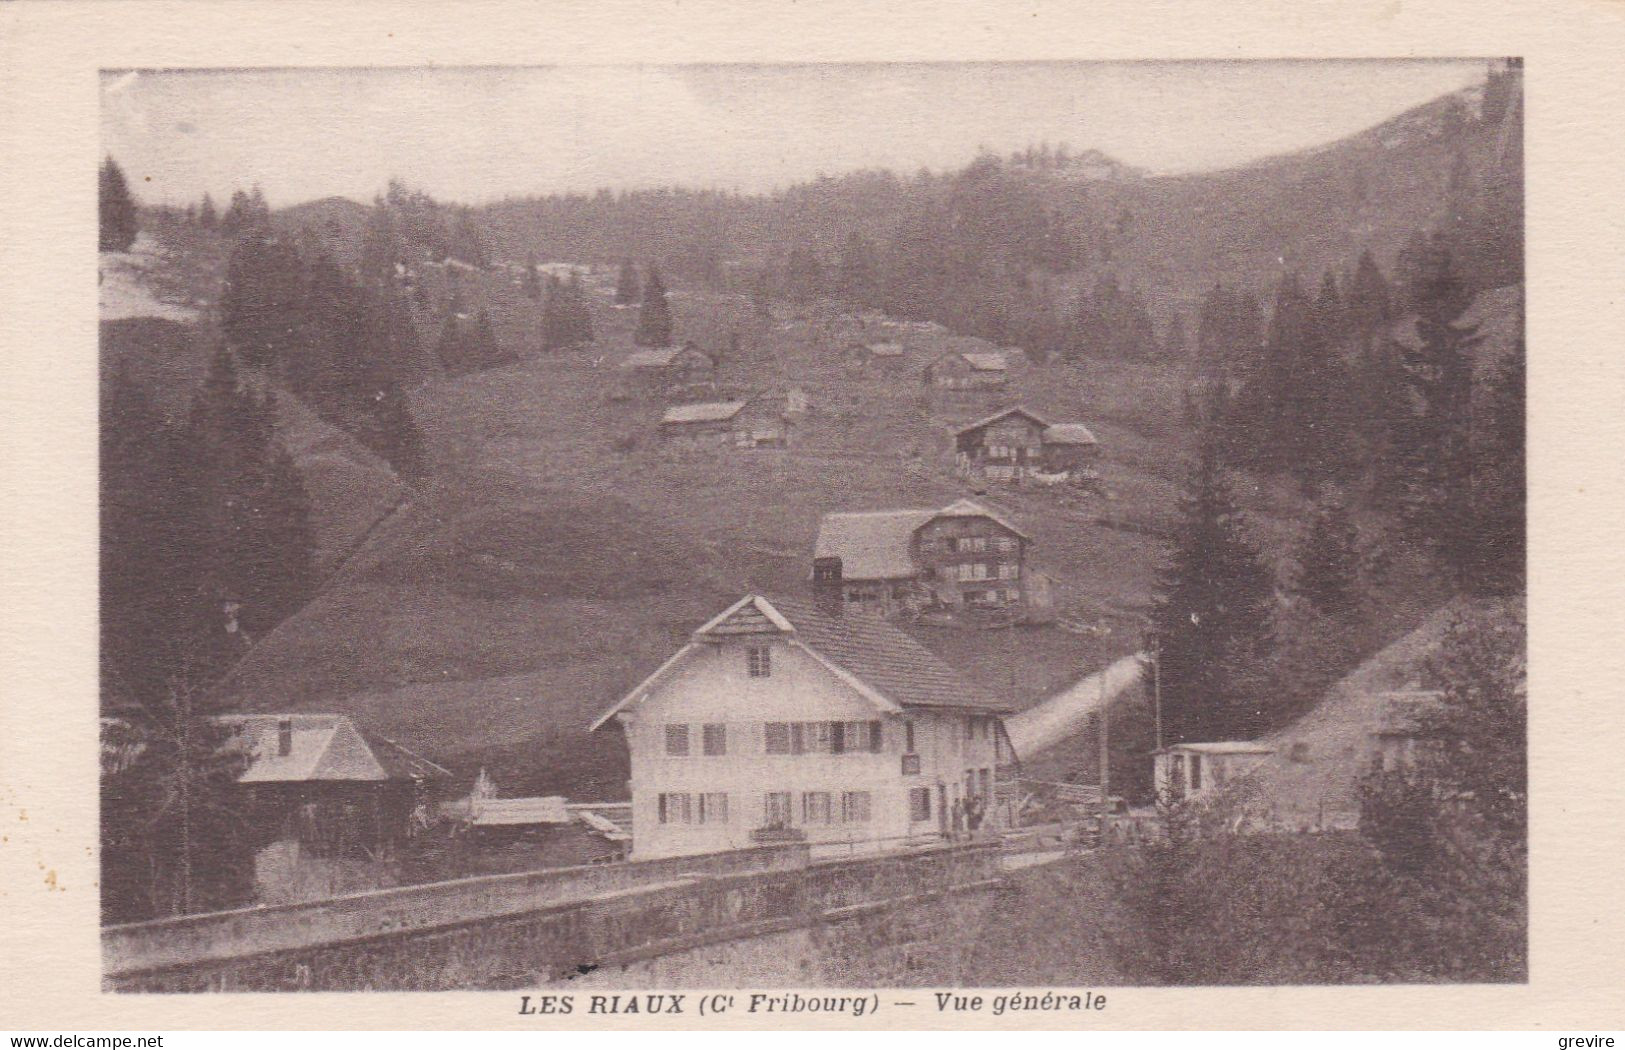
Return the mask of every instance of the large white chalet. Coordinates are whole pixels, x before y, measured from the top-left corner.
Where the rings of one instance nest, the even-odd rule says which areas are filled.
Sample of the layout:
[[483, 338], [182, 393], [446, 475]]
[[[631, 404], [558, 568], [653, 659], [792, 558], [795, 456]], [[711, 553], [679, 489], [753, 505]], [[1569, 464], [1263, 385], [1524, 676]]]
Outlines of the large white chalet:
[[955, 829], [955, 816], [980, 811], [985, 827], [1000, 823], [996, 786], [1000, 768], [1014, 762], [1001, 717], [1011, 709], [952, 671], [922, 646], [876, 613], [832, 603], [773, 600], [753, 595], [740, 600], [694, 632], [691, 640], [594, 723], [593, 731], [615, 720], [624, 728], [630, 754], [634, 860], [718, 851], [789, 839], [870, 849], [902, 846], [906, 840], [942, 837]]

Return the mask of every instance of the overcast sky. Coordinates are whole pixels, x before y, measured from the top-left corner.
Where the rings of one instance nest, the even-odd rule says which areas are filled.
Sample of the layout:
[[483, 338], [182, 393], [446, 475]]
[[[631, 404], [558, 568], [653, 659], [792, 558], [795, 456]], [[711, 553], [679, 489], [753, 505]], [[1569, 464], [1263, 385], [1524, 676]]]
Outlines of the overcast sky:
[[1161, 173], [1219, 168], [1339, 139], [1432, 98], [1483, 79], [1484, 62], [1473, 60], [1328, 62], [778, 65], [233, 71], [108, 73], [102, 77], [102, 140], [145, 200], [180, 202], [259, 182], [275, 207], [335, 194], [366, 201], [394, 174], [447, 200], [477, 203], [512, 195], [670, 185], [763, 191], [826, 174], [880, 166], [904, 172], [962, 166], [984, 147], [1003, 152], [1044, 141], [1100, 150], [1124, 162]]

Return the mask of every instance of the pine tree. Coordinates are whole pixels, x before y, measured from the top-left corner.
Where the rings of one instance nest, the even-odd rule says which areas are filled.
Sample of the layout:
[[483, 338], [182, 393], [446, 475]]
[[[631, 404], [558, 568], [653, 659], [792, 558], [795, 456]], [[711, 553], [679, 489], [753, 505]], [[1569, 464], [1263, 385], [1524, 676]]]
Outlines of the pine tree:
[[441, 365], [446, 371], [456, 374], [469, 370], [462, 331], [456, 313], [448, 311], [444, 319], [439, 338], [436, 345], [436, 356]]
[[526, 259], [522, 283], [523, 292], [529, 298], [539, 301], [542, 297], [542, 286], [537, 265], [534, 254], [529, 254]]
[[558, 350], [570, 345], [570, 324], [563, 283], [555, 276], [550, 275], [547, 281], [542, 316], [542, 345], [544, 350], [551, 351]]
[[216, 207], [211, 195], [205, 192], [199, 211], [199, 224], [205, 229], [214, 230], [219, 224], [219, 218]]
[[1181, 503], [1182, 519], [1169, 560], [1161, 573], [1152, 619], [1159, 646], [1165, 735], [1172, 742], [1248, 738], [1260, 732], [1267, 720], [1262, 668], [1270, 646], [1274, 579], [1247, 539], [1220, 462], [1215, 434], [1204, 434], [1189, 488]]
[[1341, 501], [1330, 499], [1322, 502], [1316, 509], [1307, 535], [1297, 555], [1298, 572], [1294, 581], [1294, 590], [1312, 603], [1321, 612], [1334, 615], [1347, 611], [1355, 600], [1360, 567], [1357, 530], [1347, 509]]
[[565, 285], [568, 298], [569, 308], [568, 315], [571, 338], [575, 345], [587, 345], [593, 343], [595, 337], [590, 308], [586, 293], [577, 274], [572, 273]]
[[630, 305], [641, 301], [643, 293], [635, 265], [629, 259], [622, 262], [620, 269], [615, 292], [614, 303], [621, 305]]
[[109, 155], [104, 161], [99, 173], [99, 251], [127, 251], [136, 239], [138, 228], [137, 207], [131, 195], [123, 171]]
[[1476, 325], [1459, 321], [1471, 301], [1458, 275], [1448, 248], [1438, 239], [1432, 239], [1418, 264], [1408, 295], [1417, 310], [1416, 343], [1399, 348], [1403, 374], [1410, 398], [1395, 438], [1401, 515], [1415, 537], [1432, 547], [1441, 563], [1458, 583], [1465, 584], [1472, 574], [1476, 543], [1472, 506], [1472, 353], [1481, 340]]
[[1360, 255], [1347, 292], [1347, 311], [1349, 327], [1357, 334], [1368, 337], [1392, 318], [1392, 294], [1386, 279], [1369, 251], [1364, 249]]
[[230, 347], [239, 352], [247, 363], [259, 366], [284, 364], [299, 351], [302, 336], [310, 327], [303, 314], [306, 298], [304, 285], [305, 267], [296, 250], [284, 241], [269, 239], [261, 226], [246, 227], [228, 259], [227, 280], [221, 303], [223, 327]]
[[1478, 551], [1468, 583], [1474, 591], [1512, 595], [1524, 590], [1527, 549], [1526, 358], [1522, 337], [1492, 378], [1487, 398], [1488, 420], [1475, 444], [1473, 488], [1474, 508], [1472, 534]]
[[673, 336], [672, 319], [664, 285], [657, 270], [651, 267], [643, 286], [643, 297], [638, 324], [634, 337], [635, 344], [641, 346], [664, 347], [672, 345]]
[[237, 779], [247, 767], [248, 755], [235, 743], [236, 728], [222, 709], [206, 700], [213, 679], [185, 660], [164, 684], [118, 712], [116, 720], [104, 730], [104, 754], [116, 757], [104, 765], [101, 796], [102, 910], [106, 921], [128, 921], [218, 910], [243, 904], [252, 898], [255, 850], [266, 843], [271, 831], [249, 815]]
[[482, 307], [476, 314], [470, 338], [472, 348], [470, 355], [479, 368], [488, 368], [505, 363], [506, 357], [497, 339], [487, 311]]

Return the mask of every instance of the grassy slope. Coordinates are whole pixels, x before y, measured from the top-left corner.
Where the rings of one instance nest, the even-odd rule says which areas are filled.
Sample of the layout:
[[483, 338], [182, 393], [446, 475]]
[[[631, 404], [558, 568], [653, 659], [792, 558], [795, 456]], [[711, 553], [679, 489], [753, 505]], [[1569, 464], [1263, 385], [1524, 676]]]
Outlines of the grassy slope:
[[[947, 424], [1020, 399], [1061, 418], [1087, 418], [1113, 450], [1107, 473], [1140, 515], [1161, 515], [1173, 497], [1165, 445], [1140, 433], [1167, 429], [1148, 404], [1172, 403], [1173, 389], [1149, 372], [1134, 377], [1138, 399], [1123, 390], [1130, 366], [1104, 365], [1058, 376], [1027, 374], [1009, 396], [942, 408], [922, 401], [917, 378], [856, 376], [828, 359], [831, 342], [815, 324], [757, 322], [733, 299], [677, 294], [678, 329], [721, 346], [729, 326], [741, 328], [745, 353], [728, 367], [728, 380], [752, 389], [802, 385], [816, 406], [791, 453], [677, 453], [661, 448], [652, 435], [658, 405], [610, 402], [614, 363], [628, 348], [636, 312], [595, 305], [599, 342], [593, 350], [543, 355], [535, 345], [540, 310], [500, 275], [464, 277], [464, 297], [489, 309], [503, 343], [522, 351], [521, 364], [468, 376], [435, 380], [415, 392], [415, 407], [438, 465], [436, 482], [378, 532], [326, 593], [263, 642], [242, 666], [235, 685], [249, 707], [350, 710], [369, 725], [460, 764], [488, 761], [511, 783], [578, 794], [618, 791], [619, 742], [586, 737], [588, 719], [656, 665], [696, 625], [737, 593], [801, 589], [819, 514], [826, 510], [945, 503], [967, 491], [948, 471]], [[1155, 554], [1145, 537], [1089, 526], [1090, 509], [1064, 510], [1046, 496], [999, 497], [992, 500], [1020, 517], [1039, 542], [1038, 563], [1061, 579], [1063, 599], [1095, 615], [1145, 595]], [[925, 642], [989, 684], [1035, 698], [1114, 650], [1114, 644], [1055, 631], [987, 632], [924, 630]], [[930, 356], [929, 335], [917, 334], [916, 357]], [[1086, 410], [1097, 394], [1109, 416]]]
[[[831, 355], [851, 339], [876, 335], [826, 316], [758, 318], [740, 298], [672, 290], [679, 334], [715, 349], [737, 329], [744, 352], [726, 368], [728, 382], [751, 390], [803, 386], [816, 406], [791, 453], [673, 455], [654, 443], [655, 405], [609, 401], [615, 363], [628, 349], [636, 311], [616, 311], [595, 294], [598, 345], [591, 350], [542, 355], [537, 339], [541, 310], [504, 274], [461, 277], [465, 302], [489, 309], [501, 341], [521, 354], [514, 366], [465, 377], [432, 379], [414, 393], [414, 407], [430, 442], [437, 478], [399, 514], [381, 525], [318, 600], [260, 644], [241, 669], [236, 688], [250, 707], [349, 710], [376, 728], [460, 765], [493, 761], [510, 790], [615, 791], [623, 761], [617, 741], [581, 733], [586, 720], [659, 662], [699, 622], [741, 591], [801, 587], [819, 514], [828, 510], [940, 504], [966, 492], [947, 468], [947, 427], [1010, 402], [1091, 425], [1104, 442], [1108, 503], [1069, 507], [1043, 494], [992, 494], [990, 502], [1016, 515], [1037, 540], [1035, 563], [1059, 579], [1059, 597], [1079, 615], [1111, 628], [1102, 638], [1055, 631], [965, 632], [921, 629], [923, 641], [988, 685], [1030, 700], [1138, 643], [1132, 612], [1148, 599], [1160, 551], [1156, 540], [1091, 524], [1101, 514], [1166, 525], [1174, 509], [1184, 437], [1176, 425], [1182, 378], [1140, 363], [1090, 361], [1078, 366], [1022, 367], [1006, 395], [948, 407], [923, 400], [914, 370], [950, 341], [944, 336], [910, 331], [911, 374], [895, 378], [853, 375]], [[1133, 250], [1137, 274], [1177, 299], [1225, 272], [1267, 282], [1271, 267], [1348, 260], [1346, 236], [1366, 236], [1357, 217], [1370, 209], [1396, 238], [1420, 223], [1413, 213], [1435, 197], [1445, 147], [1424, 135], [1401, 147], [1353, 143], [1378, 191], [1325, 185], [1323, 175], [1348, 159], [1293, 158], [1254, 169], [1181, 180], [1149, 180], [1144, 213], [1182, 217], [1164, 228], [1142, 227]], [[1268, 550], [1285, 551], [1296, 497], [1272, 488], [1241, 492]], [[282, 216], [340, 244], [358, 237], [360, 218], [352, 203], [326, 201]], [[432, 343], [451, 279], [430, 273], [431, 309], [418, 312], [419, 331]]]

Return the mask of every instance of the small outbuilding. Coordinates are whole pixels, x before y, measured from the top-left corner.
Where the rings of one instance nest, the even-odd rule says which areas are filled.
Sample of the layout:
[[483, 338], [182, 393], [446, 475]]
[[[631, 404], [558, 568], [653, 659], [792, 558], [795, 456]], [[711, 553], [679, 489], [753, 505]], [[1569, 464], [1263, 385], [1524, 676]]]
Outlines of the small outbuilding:
[[1008, 384], [1008, 364], [1003, 354], [993, 352], [951, 351], [939, 356], [929, 363], [922, 372], [922, 380], [927, 386], [946, 391], [974, 391], [990, 389], [1001, 389]]
[[1253, 741], [1218, 741], [1176, 744], [1154, 752], [1154, 787], [1159, 798], [1195, 799], [1214, 794], [1231, 781], [1248, 774], [1275, 752], [1273, 748]]

